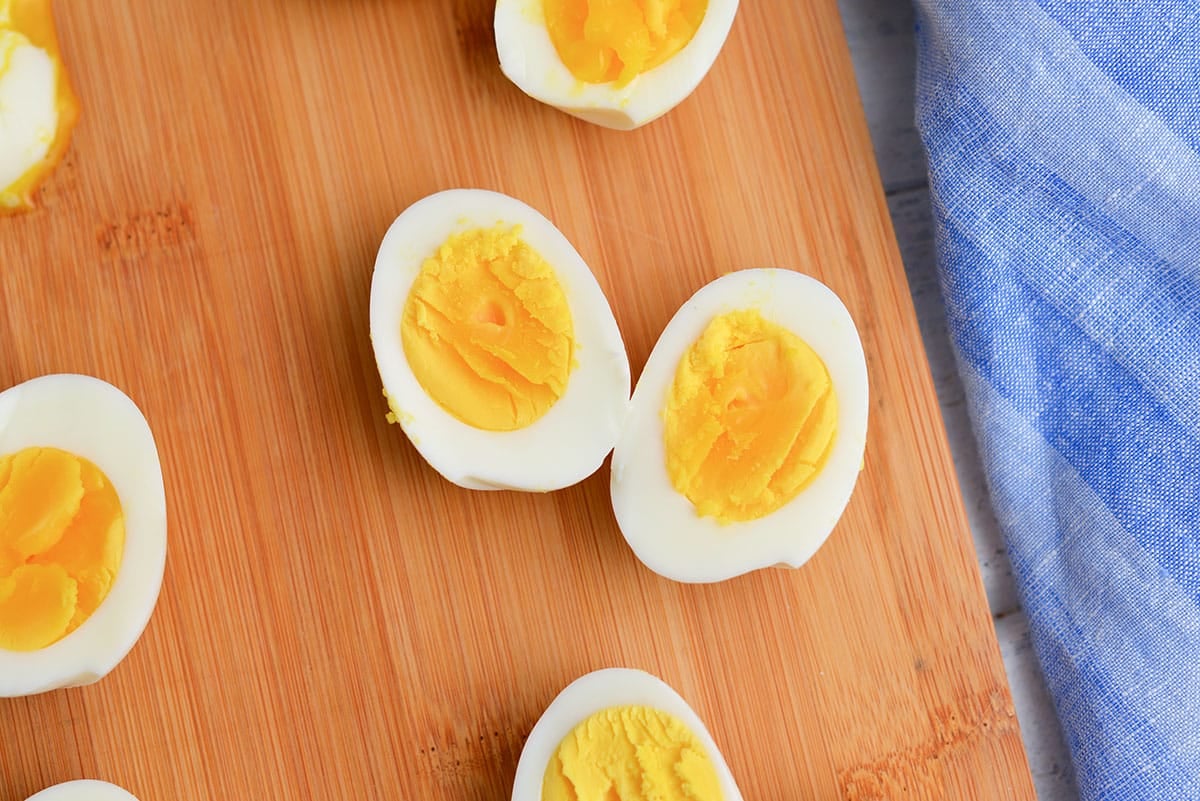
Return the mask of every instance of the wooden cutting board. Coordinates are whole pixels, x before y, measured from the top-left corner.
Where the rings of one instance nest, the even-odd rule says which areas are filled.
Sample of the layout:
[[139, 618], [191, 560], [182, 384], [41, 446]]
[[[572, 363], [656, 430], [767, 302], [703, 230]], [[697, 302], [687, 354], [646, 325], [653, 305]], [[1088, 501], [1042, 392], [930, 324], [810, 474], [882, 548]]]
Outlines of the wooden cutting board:
[[[169, 558], [161, 602], [142, 640], [110, 677], [90, 687], [0, 702], [0, 800], [17, 801], [48, 784], [86, 776], [118, 782], [148, 801], [274, 799], [507, 799], [523, 739], [555, 692], [585, 671], [614, 664], [651, 670], [675, 686], [708, 722], [748, 799], [1033, 799], [1031, 782], [926, 363], [874, 164], [835, 2], [744, 3], [719, 62], [694, 95], [663, 120], [632, 134], [594, 128], [526, 98], [497, 70], [489, 0], [216, 0], [59, 2], [62, 42], [84, 109], [68, 158], [42, 193], [39, 212], [0, 221], [0, 388], [49, 372], [88, 372], [124, 388], [146, 413], [160, 445], [170, 513]], [[580, 250], [611, 299], [636, 375], [670, 314], [701, 284], [733, 268], [776, 264], [818, 276], [842, 295], [862, 331], [873, 390], [866, 467], [845, 517], [825, 547], [800, 571], [769, 570], [708, 587], [671, 584], [640, 566], [617, 531], [608, 502], [608, 467], [578, 486], [555, 494], [474, 493], [451, 486], [424, 464], [396, 426], [388, 426], [368, 336], [368, 288], [376, 247], [394, 215], [421, 196], [456, 185], [506, 191], [545, 212]]]

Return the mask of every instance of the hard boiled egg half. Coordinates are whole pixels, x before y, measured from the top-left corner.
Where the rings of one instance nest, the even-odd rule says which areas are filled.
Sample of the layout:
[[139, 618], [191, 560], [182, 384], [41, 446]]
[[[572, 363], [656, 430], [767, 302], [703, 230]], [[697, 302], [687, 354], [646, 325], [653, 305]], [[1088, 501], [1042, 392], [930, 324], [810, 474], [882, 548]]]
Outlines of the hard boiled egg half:
[[676, 691], [660, 679], [641, 670], [610, 668], [591, 672], [572, 682], [552, 701], [529, 734], [518, 763], [512, 795], [513, 801], [648, 801], [674, 799], [681, 801], [741, 801], [741, 794], [719, 749], [699, 716]]
[[635, 389], [629, 420], [612, 456], [611, 497], [620, 530], [639, 559], [656, 573], [681, 582], [714, 582], [768, 566], [798, 566], [808, 560], [828, 537], [849, 501], [862, 465], [867, 432], [868, 382], [863, 349], [852, 317], [835, 293], [816, 279], [784, 269], [750, 269], [727, 274], [702, 288], [678, 310], [657, 341]]
[[136, 797], [127, 791], [111, 783], [95, 780], [77, 780], [58, 784], [41, 791], [28, 798], [27, 801], [139, 801]]
[[657, 119], [689, 96], [712, 67], [730, 31], [738, 6], [737, 0], [497, 0], [494, 19], [495, 38], [502, 72], [527, 95], [587, 121], [609, 128], [631, 130]]
[[14, 697], [95, 682], [112, 670], [129, 652], [148, 622], [159, 595], [166, 554], [165, 492], [156, 445], [144, 416], [124, 393], [102, 380], [80, 375], [53, 375], [34, 379], [0, 393], [0, 697]]
[[371, 284], [370, 329], [376, 362], [390, 409], [389, 420], [399, 424], [423, 457], [448, 480], [468, 489], [550, 491], [574, 484], [596, 471], [614, 446], [628, 412], [630, 381], [628, 358], [610, 306], [594, 275], [562, 233], [537, 210], [511, 197], [487, 190], [457, 189], [432, 194], [409, 207], [390, 226], [379, 249]]
[[30, 208], [35, 190], [62, 158], [78, 115], [78, 104], [71, 88], [60, 54], [50, 0], [0, 0], [0, 214]]

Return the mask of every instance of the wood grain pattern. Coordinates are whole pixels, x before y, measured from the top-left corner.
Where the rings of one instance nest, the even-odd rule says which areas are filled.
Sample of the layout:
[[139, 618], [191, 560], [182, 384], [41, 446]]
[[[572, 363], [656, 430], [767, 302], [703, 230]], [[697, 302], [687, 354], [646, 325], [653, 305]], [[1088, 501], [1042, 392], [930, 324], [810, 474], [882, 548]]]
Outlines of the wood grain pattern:
[[[41, 194], [43, 209], [0, 226], [0, 387], [53, 371], [84, 371], [120, 385], [141, 405], [157, 435], [167, 487], [171, 540], [163, 594], [147, 632], [127, 660], [99, 685], [0, 703], [0, 798], [17, 800], [53, 782], [92, 776], [123, 784], [145, 800], [272, 798], [506, 799], [524, 736], [555, 692], [584, 671], [613, 664], [644, 668], [672, 683], [710, 724], [747, 798], [1032, 799], [1031, 784], [919, 337], [875, 170], [834, 1], [744, 5], [717, 66], [691, 98], [660, 122], [628, 135], [592, 127], [531, 101], [504, 80], [496, 65], [488, 0], [216, 0], [205, 2], [58, 3], [63, 48], [84, 106], [69, 157]], [[427, 468], [396, 427], [388, 427], [367, 333], [367, 296], [374, 251], [393, 216], [422, 195], [459, 184], [507, 191], [545, 212], [580, 250], [610, 297], [637, 373], [673, 310], [702, 283], [734, 267], [786, 265], [820, 277], [842, 295], [862, 330], [873, 391], [866, 469], [838, 531], [801, 571], [767, 571], [712, 586], [673, 585], [639, 566], [616, 530], [608, 501], [607, 468], [575, 488], [544, 496], [460, 491]]]

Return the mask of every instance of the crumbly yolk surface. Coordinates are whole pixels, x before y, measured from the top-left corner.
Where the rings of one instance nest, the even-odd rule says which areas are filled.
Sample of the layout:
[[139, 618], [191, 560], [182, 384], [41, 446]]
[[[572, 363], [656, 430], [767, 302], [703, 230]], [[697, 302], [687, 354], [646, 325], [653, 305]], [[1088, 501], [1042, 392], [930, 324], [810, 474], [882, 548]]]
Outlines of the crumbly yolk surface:
[[576, 78], [587, 83], [615, 82], [619, 86], [626, 85], [639, 75], [665, 62], [688, 44], [700, 26], [707, 8], [707, 0], [544, 0], [544, 13], [546, 26], [559, 57]]
[[[0, 0], [0, 83], [17, 63], [28, 65], [28, 50], [35, 47], [52, 63], [53, 83], [47, 89], [54, 96], [45, 100], [53, 106], [54, 122], [38, 133], [37, 142], [12, 145], [22, 149], [31, 148], [36, 161], [6, 185], [0, 185], [0, 214], [10, 213], [31, 208], [34, 191], [61, 161], [68, 147], [70, 136], [79, 115], [79, 103], [73, 91], [60, 53], [51, 0]], [[5, 108], [5, 102], [0, 98], [0, 115], [27, 112], [25, 108]]]
[[95, 612], [108, 594], [120, 566], [125, 540], [124, 516], [118, 496], [104, 473], [89, 461], [55, 448], [29, 448], [0, 458], [0, 650], [31, 651], [47, 647], [76, 629]]
[[659, 710], [642, 706], [612, 707], [594, 714], [578, 725], [558, 746], [546, 769], [543, 780], [541, 801], [719, 801], [722, 796], [714, 764], [693, 732], [675, 717]]
[[563, 289], [550, 265], [520, 237], [520, 227], [498, 227], [467, 230], [450, 236], [422, 266], [406, 301], [401, 324], [402, 345], [413, 373], [428, 395], [453, 416], [476, 428], [495, 432], [522, 429], [542, 417], [564, 394], [574, 362], [575, 341], [571, 312]]
[[837, 429], [838, 403], [829, 372], [821, 358], [793, 332], [763, 318], [758, 310], [733, 311], [714, 318], [680, 361], [663, 411], [667, 468], [672, 485], [693, 503], [699, 515], [715, 517], [721, 523], [753, 520], [768, 515], [793, 499], [822, 469], [832, 449]]

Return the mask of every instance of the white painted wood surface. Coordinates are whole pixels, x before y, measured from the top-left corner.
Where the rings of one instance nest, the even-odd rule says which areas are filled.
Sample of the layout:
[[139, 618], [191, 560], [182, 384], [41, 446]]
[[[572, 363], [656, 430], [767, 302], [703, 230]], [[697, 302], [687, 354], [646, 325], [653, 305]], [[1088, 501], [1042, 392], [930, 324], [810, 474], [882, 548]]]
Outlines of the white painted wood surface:
[[937, 273], [924, 150], [914, 124], [915, 52], [913, 8], [909, 0], [839, 0], [878, 164], [918, 316], [976, 546], [985, 585], [1039, 799], [1043, 801], [1072, 801], [1079, 798], [1070, 759], [1030, 638], [1028, 621], [1022, 609], [1002, 537], [994, 518], [946, 326]]

